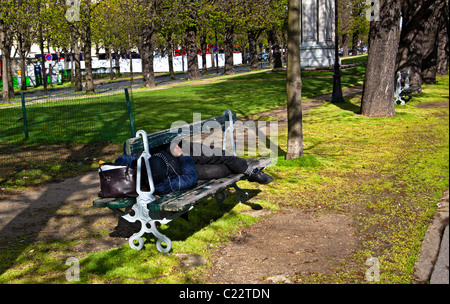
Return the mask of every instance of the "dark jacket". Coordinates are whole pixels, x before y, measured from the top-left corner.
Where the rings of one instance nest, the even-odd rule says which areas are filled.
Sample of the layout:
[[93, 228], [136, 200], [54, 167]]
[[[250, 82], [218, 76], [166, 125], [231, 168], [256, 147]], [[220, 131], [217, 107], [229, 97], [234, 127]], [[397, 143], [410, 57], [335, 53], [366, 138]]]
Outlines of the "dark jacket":
[[182, 171], [181, 175], [172, 175], [167, 178], [162, 182], [155, 186], [155, 193], [159, 195], [164, 195], [168, 194], [172, 192], [190, 188], [197, 184], [198, 178], [197, 172], [195, 167], [193, 158], [190, 156], [179, 156], [178, 159]]
[[[180, 165], [181, 169], [181, 175], [174, 174], [169, 176], [162, 182], [158, 184], [155, 184], [155, 194], [160, 195], [165, 195], [175, 191], [186, 189], [195, 186], [198, 180], [198, 177], [196, 169], [193, 158], [190, 156], [181, 156], [176, 158], [172, 157], [177, 160]], [[117, 164], [130, 166], [135, 168], [137, 163], [136, 160], [137, 160], [135, 155], [128, 155], [124, 154], [118, 158], [115, 162]], [[147, 175], [143, 176], [143, 180], [145, 181]], [[147, 172], [144, 169], [143, 172]]]

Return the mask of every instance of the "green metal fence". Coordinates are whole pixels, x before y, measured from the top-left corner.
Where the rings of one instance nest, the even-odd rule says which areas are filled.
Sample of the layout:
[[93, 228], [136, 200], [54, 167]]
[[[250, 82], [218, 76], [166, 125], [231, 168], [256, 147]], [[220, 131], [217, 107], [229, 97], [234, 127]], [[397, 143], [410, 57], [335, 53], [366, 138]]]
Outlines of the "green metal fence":
[[[77, 164], [84, 159], [100, 156], [107, 145], [116, 145], [114, 150], [120, 154], [120, 149], [116, 149], [120, 145], [135, 132], [133, 118], [134, 105], [130, 88], [115, 90], [111, 90], [88, 95], [84, 93], [59, 96], [33, 98], [22, 95], [22, 99], [14, 100], [11, 105], [0, 105], [0, 191], [2, 186], [23, 177], [24, 172], [38, 171], [43, 172], [48, 171], [51, 166], [56, 167], [51, 170], [60, 170], [54, 165], [70, 162]], [[27, 179], [32, 179], [28, 175]]]
[[57, 142], [77, 142], [81, 143], [109, 141], [118, 143], [130, 136], [130, 112], [133, 108], [128, 89], [117, 90], [99, 94], [47, 99], [28, 102], [22, 94], [22, 101], [16, 101], [12, 105], [0, 107], [0, 145], [5, 145], [31, 143], [51, 144]]

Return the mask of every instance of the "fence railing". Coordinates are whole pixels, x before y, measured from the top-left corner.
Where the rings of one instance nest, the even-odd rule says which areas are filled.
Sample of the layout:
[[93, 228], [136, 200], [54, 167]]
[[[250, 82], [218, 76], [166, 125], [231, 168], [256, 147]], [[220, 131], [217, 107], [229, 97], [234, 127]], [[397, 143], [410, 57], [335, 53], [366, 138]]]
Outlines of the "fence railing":
[[108, 145], [116, 145], [109, 153], [121, 153], [117, 146], [123, 144], [127, 138], [135, 134], [134, 120], [134, 104], [130, 88], [122, 88], [117, 90], [104, 91], [93, 94], [55, 96], [42, 98], [27, 99], [22, 93], [20, 100], [16, 100], [10, 105], [0, 107], [0, 191], [4, 185], [14, 184], [13, 188], [18, 184], [17, 180], [24, 179], [24, 183], [49, 170], [55, 170], [53, 175], [57, 176], [58, 164], [77, 164], [84, 159], [97, 157], [105, 154], [104, 147]]
[[80, 143], [110, 141], [116, 143], [122, 142], [131, 134], [130, 130], [134, 128], [132, 117], [133, 107], [128, 88], [96, 94], [67, 97], [55, 97], [51, 99], [27, 101], [23, 94], [20, 102], [16, 102], [10, 106], [0, 107], [0, 145], [11, 145], [37, 143], [48, 144], [59, 142], [76, 142]]

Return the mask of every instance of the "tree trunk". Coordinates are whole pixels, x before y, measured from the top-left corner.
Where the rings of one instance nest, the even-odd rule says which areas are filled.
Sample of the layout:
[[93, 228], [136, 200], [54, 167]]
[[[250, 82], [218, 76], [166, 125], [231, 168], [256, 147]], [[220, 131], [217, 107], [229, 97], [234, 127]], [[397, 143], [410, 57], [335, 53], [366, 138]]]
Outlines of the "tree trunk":
[[428, 0], [429, 6], [425, 3], [427, 8], [426, 13], [424, 17], [424, 40], [422, 46], [423, 59], [422, 62], [422, 71], [423, 79], [424, 83], [429, 84], [436, 83], [437, 66], [438, 48], [438, 41], [442, 11], [444, 7], [444, 0], [434, 0], [432, 1]]
[[258, 68], [258, 59], [257, 40], [257, 33], [254, 31], [249, 31], [247, 32], [249, 44], [250, 60], [251, 70], [257, 70]]
[[200, 46], [201, 44], [202, 62], [202, 74], [205, 75], [207, 74], [207, 58], [206, 54], [207, 48], [206, 38], [207, 40], [206, 30], [202, 31], [201, 40]]
[[3, 46], [2, 51], [2, 80], [3, 84], [2, 95], [2, 102], [5, 103], [10, 103], [9, 90], [9, 75], [7, 66], [9, 65], [10, 56], [8, 47]]
[[287, 94], [288, 134], [288, 139], [286, 156], [286, 160], [297, 158], [303, 156], [303, 142], [302, 119], [302, 104], [301, 95], [302, 87], [300, 61], [300, 12], [301, 0], [289, 0], [288, 25], [288, 54], [286, 90]]
[[359, 31], [355, 31], [352, 36], [352, 56], [356, 56], [357, 55], [357, 51], [359, 38]]
[[402, 25], [402, 30], [400, 36], [399, 48], [396, 59], [396, 72], [404, 72], [409, 69], [410, 77], [410, 85], [415, 86], [421, 86], [423, 81], [422, 76], [422, 59], [421, 46], [423, 42], [422, 10], [423, 1], [411, 0], [404, 0], [402, 7], [402, 14], [403, 18]]
[[170, 79], [173, 80], [175, 79], [175, 76], [173, 64], [173, 46], [172, 37], [172, 33], [169, 33], [166, 38], [167, 43], [167, 47], [168, 59], [169, 69]]
[[365, 80], [364, 82], [362, 102], [362, 115], [372, 117], [386, 117], [395, 116], [394, 94], [395, 78], [395, 63], [398, 46], [400, 27], [401, 0], [380, 0], [380, 21], [371, 21], [369, 35], [369, 49]]
[[151, 88], [155, 87], [155, 83], [153, 63], [154, 56], [153, 52], [152, 39], [153, 32], [148, 26], [144, 28], [142, 36], [142, 48], [141, 46], [142, 54], [141, 53], [142, 64], [143, 86]]
[[42, 78], [42, 82], [44, 91], [44, 95], [47, 95], [47, 78], [45, 65], [44, 50], [44, 44], [42, 28], [42, 23], [40, 23], [39, 28], [40, 43], [41, 59], [41, 64]]
[[342, 41], [343, 51], [343, 55], [341, 56], [346, 57], [348, 56], [348, 33], [347, 35], [346, 33], [342, 35]]
[[[70, 56], [71, 60], [71, 84], [74, 84], [75, 82], [74, 73], [75, 75], [74, 56], [74, 51], [72, 46], [71, 48]], [[70, 44], [72, 45], [72, 43]]]
[[112, 62], [113, 58], [112, 57], [112, 53], [111, 48], [106, 48], [106, 54], [107, 54], [109, 59], [110, 75], [110, 80], [113, 80], [114, 78], [113, 66]]
[[196, 31], [197, 31], [195, 26], [191, 26], [186, 29], [185, 34], [186, 47], [187, 51], [188, 73], [188, 80], [196, 80], [200, 79], [200, 76], [198, 64], [197, 48], [196, 39]]
[[74, 86], [75, 92], [82, 91], [82, 77], [81, 72], [80, 53], [80, 47], [78, 42], [77, 39], [74, 43], [74, 48], [73, 46], [74, 53], [75, 76], [74, 74], [75, 81], [75, 88]]
[[23, 91], [27, 90], [26, 79], [26, 48], [25, 50], [22, 34], [20, 34], [19, 37], [19, 42], [20, 60], [20, 64], [21, 76], [20, 74], [21, 80], [21, 90]]
[[449, 48], [449, 0], [445, 0], [444, 5], [442, 12], [438, 40], [437, 66], [437, 75], [448, 75], [449, 71], [449, 59], [450, 55]]
[[118, 49], [115, 49], [114, 56], [115, 68], [115, 72], [117, 77], [120, 77], [120, 72], [121, 74], [120, 67], [120, 57]]
[[274, 69], [281, 68], [282, 68], [282, 62], [281, 58], [282, 56], [280, 46], [277, 44], [276, 43], [273, 47], [273, 55]]
[[129, 49], [127, 52], [130, 62], [130, 85], [133, 86], [134, 79], [133, 72], [133, 62], [132, 53], [132, 49]]
[[91, 28], [90, 21], [91, 23], [91, 14], [90, 9], [91, 11], [90, 3], [91, 5], [91, 0], [86, 0], [86, 4], [85, 13], [86, 23], [83, 28], [84, 28], [84, 37], [83, 50], [85, 58], [85, 73], [86, 89], [86, 93], [94, 93], [93, 71], [92, 68], [92, 56], [91, 51], [92, 47]]
[[224, 70], [224, 74], [229, 75], [234, 75], [234, 60], [233, 55], [234, 33], [234, 27], [228, 24], [225, 27], [224, 48], [225, 63]]

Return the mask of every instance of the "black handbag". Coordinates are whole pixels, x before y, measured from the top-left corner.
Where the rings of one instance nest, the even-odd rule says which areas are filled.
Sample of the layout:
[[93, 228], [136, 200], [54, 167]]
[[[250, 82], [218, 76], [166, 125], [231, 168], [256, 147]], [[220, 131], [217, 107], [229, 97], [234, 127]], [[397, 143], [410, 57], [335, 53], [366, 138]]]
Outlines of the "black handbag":
[[110, 163], [104, 163], [99, 167], [100, 185], [101, 191], [98, 193], [99, 197], [112, 198], [138, 197], [138, 193], [136, 191], [136, 177], [137, 169], [122, 165], [118, 165]]

